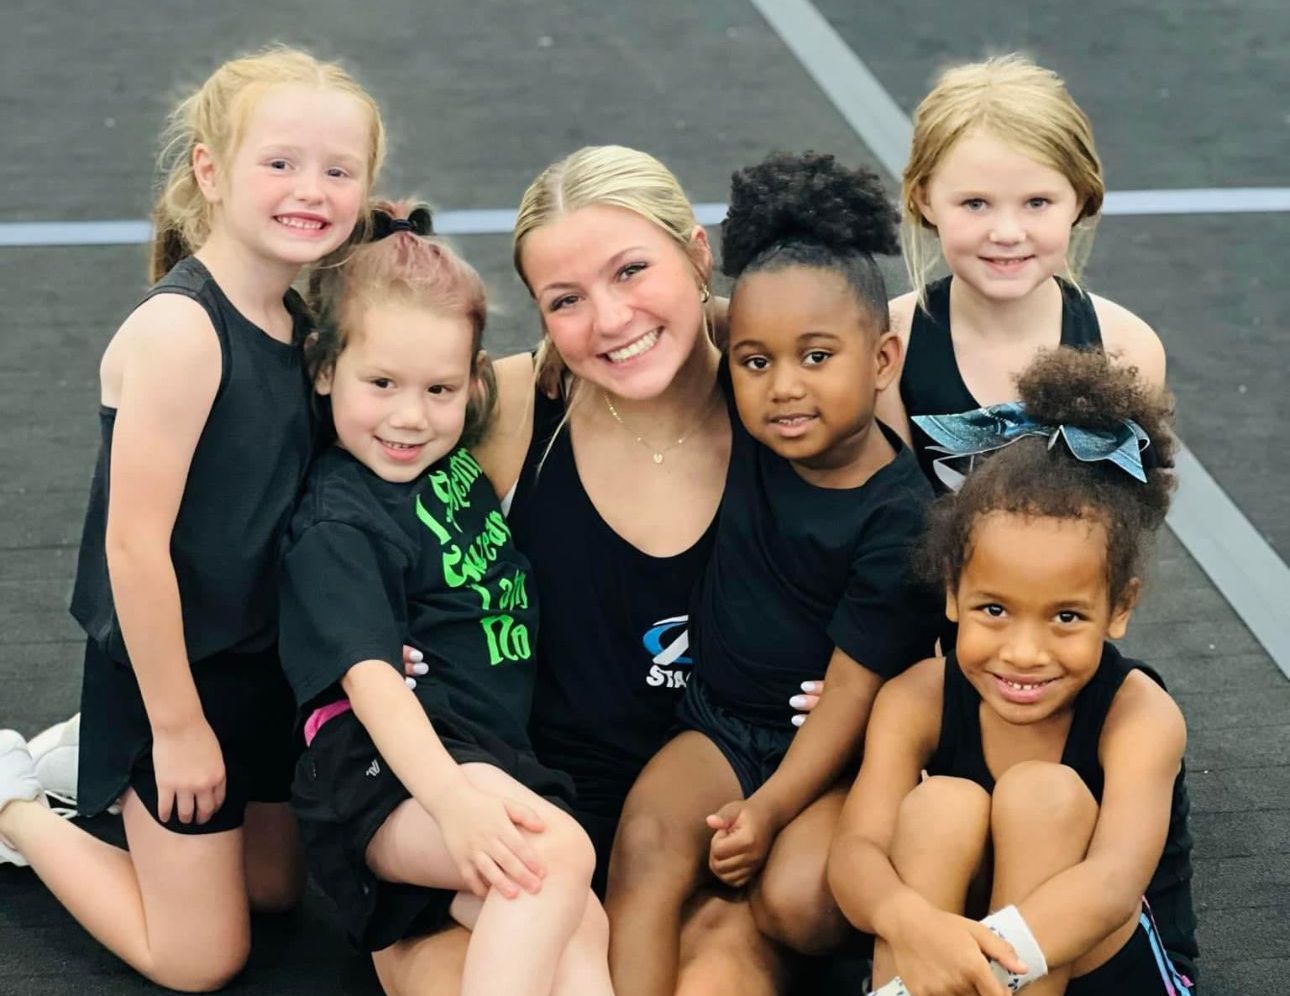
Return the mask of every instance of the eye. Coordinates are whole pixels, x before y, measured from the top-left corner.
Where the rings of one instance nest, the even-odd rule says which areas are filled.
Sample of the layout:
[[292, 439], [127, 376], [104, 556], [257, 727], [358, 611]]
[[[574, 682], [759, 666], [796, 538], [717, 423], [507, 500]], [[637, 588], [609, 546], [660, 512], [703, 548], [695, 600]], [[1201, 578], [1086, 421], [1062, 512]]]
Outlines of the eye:
[[329, 177], [341, 179], [342, 178], [348, 178], [350, 174], [344, 167], [329, 167], [326, 172]]
[[748, 370], [755, 372], [759, 372], [768, 368], [769, 364], [769, 359], [761, 355], [753, 355], [742, 358], [739, 362], [740, 366]]
[[550, 301], [547, 306], [548, 312], [554, 312], [565, 308], [576, 302], [577, 298], [573, 295], [564, 295], [566, 296], [556, 298]]
[[392, 380], [384, 377], [376, 377], [378, 378], [373, 378], [368, 382], [370, 383], [379, 390], [384, 390], [392, 386]]
[[1081, 614], [1073, 610], [1063, 610], [1057, 613], [1056, 617], [1058, 621], [1065, 625], [1070, 625], [1080, 621], [1084, 618]]
[[429, 394], [437, 396], [451, 394], [454, 389], [451, 385], [441, 384], [431, 385], [427, 390]]
[[268, 161], [266, 164], [269, 168], [275, 171], [283, 171], [289, 167], [289, 163], [287, 160], [280, 158], [275, 158]]
[[618, 270], [617, 277], [621, 282], [629, 279], [645, 269], [647, 264], [640, 262], [634, 262], [626, 265]]
[[983, 210], [987, 204], [983, 198], [968, 198], [962, 201], [962, 206], [969, 211], [976, 211]]
[[1006, 609], [997, 603], [989, 603], [979, 607], [980, 611], [992, 619], [997, 619], [1004, 617]]
[[833, 355], [831, 352], [821, 349], [815, 349], [807, 352], [803, 358], [803, 364], [807, 366], [814, 366], [822, 364]]
[[1039, 210], [1050, 205], [1052, 201], [1046, 197], [1039, 196], [1030, 198], [1026, 202], [1026, 206], [1033, 210]]

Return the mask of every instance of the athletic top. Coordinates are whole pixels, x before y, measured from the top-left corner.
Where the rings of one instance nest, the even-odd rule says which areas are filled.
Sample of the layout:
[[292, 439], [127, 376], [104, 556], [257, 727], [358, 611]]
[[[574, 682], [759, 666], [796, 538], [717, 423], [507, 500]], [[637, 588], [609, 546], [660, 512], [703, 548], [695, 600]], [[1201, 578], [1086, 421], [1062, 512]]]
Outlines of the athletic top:
[[687, 627], [690, 599], [712, 547], [714, 524], [688, 549], [671, 557], [650, 557], [623, 539], [601, 517], [579, 479], [568, 427], [559, 428], [567, 412], [564, 399], [549, 399], [540, 388], [535, 393], [534, 430], [509, 515], [517, 545], [528, 555], [542, 610], [537, 649], [538, 678], [529, 728], [540, 761], [573, 776], [580, 811], [616, 819], [627, 793], [643, 766], [666, 741], [692, 664]]
[[[900, 392], [907, 416], [961, 413], [982, 407], [970, 392], [963, 379], [955, 355], [950, 324], [950, 289], [952, 277], [947, 276], [929, 285], [926, 291], [927, 305], [914, 310], [900, 385]], [[1100, 350], [1103, 345], [1100, 327], [1091, 299], [1083, 291], [1059, 277], [1055, 277], [1062, 291], [1061, 346]], [[938, 494], [946, 490], [933, 473], [932, 462], [939, 454], [927, 452], [934, 442], [911, 421], [913, 447], [923, 471]]]
[[[305, 308], [295, 291], [288, 291], [283, 300], [294, 321], [292, 345], [276, 340], [237, 311], [199, 260], [188, 256], [148, 291], [144, 301], [161, 294], [178, 294], [198, 302], [209, 316], [219, 341], [222, 367], [218, 390], [192, 458], [169, 546], [177, 579], [188, 660], [197, 661], [225, 651], [255, 652], [273, 645], [277, 628], [276, 567], [278, 545], [307, 467], [312, 445], [307, 384], [299, 346], [309, 329]], [[129, 663], [108, 577], [105, 538], [115, 409], [100, 405], [101, 445], [91, 485], [70, 612], [104, 653], [120, 663]]]
[[[1162, 856], [1145, 894], [1164, 942], [1180, 971], [1194, 979], [1197, 958], [1196, 923], [1190, 888], [1192, 839], [1187, 824], [1189, 808], [1184, 765], [1175, 779], [1168, 832]], [[1096, 674], [1075, 698], [1074, 714], [1060, 762], [1074, 769], [1100, 806], [1105, 777], [1098, 756], [1103, 723], [1128, 672], [1140, 669], [1164, 689], [1163, 679], [1152, 669], [1138, 660], [1126, 658], [1108, 641]], [[946, 656], [941, 729], [938, 745], [927, 766], [928, 775], [945, 775], [968, 779], [993, 793], [995, 782], [984, 757], [980, 724], [980, 696], [959, 667], [953, 650]]]
[[[822, 488], [806, 482], [787, 460], [753, 438], [739, 419], [731, 401], [732, 453], [720, 511], [715, 547], [695, 600], [691, 626], [697, 675], [715, 702], [751, 722], [786, 730], [793, 712], [788, 701], [804, 680], [822, 678], [835, 647], [880, 677], [892, 677], [932, 652], [943, 611], [943, 598], [914, 580], [911, 565], [914, 548], [921, 537], [932, 492], [909, 448], [887, 427], [875, 422], [896, 451], [894, 459], [858, 488]], [[723, 360], [720, 376], [730, 398], [729, 368]]]
[[411, 483], [388, 483], [337, 446], [318, 456], [286, 537], [281, 564], [281, 660], [300, 706], [313, 709], [345, 697], [338, 683], [352, 665], [368, 660], [384, 660], [402, 673], [402, 645], [407, 643], [423, 651], [430, 673], [418, 680], [415, 693], [431, 717], [463, 718], [522, 750], [531, 750], [525, 729], [533, 688], [532, 637], [537, 625], [537, 603], [528, 581], [528, 563], [517, 550], [489, 482], [468, 450], [456, 448]]

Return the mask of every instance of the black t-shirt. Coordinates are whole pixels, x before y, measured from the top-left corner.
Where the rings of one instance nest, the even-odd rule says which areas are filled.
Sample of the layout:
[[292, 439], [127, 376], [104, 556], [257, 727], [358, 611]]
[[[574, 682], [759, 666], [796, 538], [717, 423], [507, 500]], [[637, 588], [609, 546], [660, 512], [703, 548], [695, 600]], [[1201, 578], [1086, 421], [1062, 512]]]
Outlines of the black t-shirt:
[[753, 439], [732, 411], [733, 445], [714, 551], [697, 594], [691, 620], [696, 674], [718, 703], [754, 722], [783, 727], [793, 714], [788, 702], [804, 680], [822, 678], [835, 647], [886, 679], [932, 653], [944, 602], [912, 578], [912, 553], [923, 532], [931, 490], [912, 453], [889, 428], [877, 423], [897, 454], [858, 489], [819, 488], [803, 480], [788, 461]]
[[383, 660], [402, 671], [402, 644], [407, 643], [424, 652], [430, 673], [419, 680], [415, 692], [431, 717], [449, 713], [483, 727], [517, 748], [530, 750], [526, 729], [533, 688], [533, 644], [537, 627], [537, 602], [528, 580], [529, 565], [511, 542], [511, 533], [487, 478], [468, 450], [458, 448], [431, 466], [422, 478], [403, 485], [384, 481], [339, 447], [333, 447], [318, 457], [287, 535], [281, 566], [280, 651], [284, 668], [301, 706], [315, 707], [342, 697], [339, 681], [352, 665], [369, 659]]
[[[170, 553], [178, 585], [188, 660], [198, 661], [226, 651], [254, 652], [273, 646], [277, 625], [276, 562], [280, 540], [305, 474], [312, 444], [307, 389], [299, 346], [276, 340], [237, 311], [199, 260], [191, 256], [179, 262], [144, 298], [172, 293], [200, 303], [212, 322], [221, 350], [221, 380], [192, 458], [170, 540]], [[105, 541], [115, 409], [100, 406], [101, 447], [93, 476], [70, 609], [89, 637], [109, 657], [124, 664], [128, 660], [108, 574]], [[295, 322], [293, 340], [298, 344], [309, 330], [304, 306], [293, 290], [283, 299]]]
[[543, 612], [538, 645], [539, 674], [530, 727], [537, 756], [545, 764], [568, 772], [576, 783], [579, 811], [615, 819], [638, 772], [666, 741], [691, 668], [687, 616], [696, 583], [708, 559], [716, 526], [711, 525], [691, 548], [670, 557], [654, 557], [640, 551], [617, 534], [601, 517], [579, 479], [568, 427], [560, 428], [566, 413], [564, 401], [548, 398], [539, 388], [535, 395], [534, 431], [509, 515], [517, 543], [531, 562]]

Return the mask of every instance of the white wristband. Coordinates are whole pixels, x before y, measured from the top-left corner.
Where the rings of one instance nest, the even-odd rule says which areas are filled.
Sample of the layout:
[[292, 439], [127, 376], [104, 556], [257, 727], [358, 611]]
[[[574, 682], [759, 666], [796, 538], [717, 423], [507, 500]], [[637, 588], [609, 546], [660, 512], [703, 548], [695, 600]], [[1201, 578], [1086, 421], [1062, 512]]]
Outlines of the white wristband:
[[1009, 992], [1017, 992], [1030, 983], [1048, 975], [1047, 962], [1041, 949], [1017, 907], [1010, 905], [991, 914], [980, 921], [985, 926], [1002, 939], [1009, 943], [1028, 970], [1024, 975], [1013, 974], [992, 959], [990, 966], [996, 978], [1009, 988]]
[[[999, 981], [1008, 987], [1010, 992], [1017, 992], [1025, 986], [1047, 975], [1048, 967], [1043, 953], [1023, 917], [1015, 906], [1008, 906], [979, 921], [998, 936], [1010, 944], [1028, 968], [1027, 974], [1019, 975], [1010, 972], [995, 961], [990, 961], [991, 971]], [[899, 975], [878, 989], [873, 991], [869, 996], [911, 996]]]

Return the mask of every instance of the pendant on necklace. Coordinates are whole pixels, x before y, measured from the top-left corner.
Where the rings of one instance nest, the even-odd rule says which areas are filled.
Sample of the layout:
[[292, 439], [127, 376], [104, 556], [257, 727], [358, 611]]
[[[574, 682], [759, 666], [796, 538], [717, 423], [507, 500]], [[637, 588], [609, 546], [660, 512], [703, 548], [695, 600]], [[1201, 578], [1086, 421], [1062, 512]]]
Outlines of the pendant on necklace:
[[652, 457], [654, 464], [662, 464], [664, 460], [664, 453], [655, 450]]

